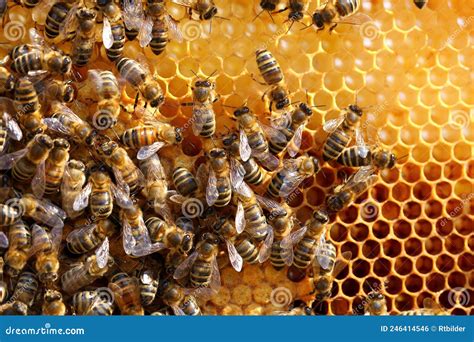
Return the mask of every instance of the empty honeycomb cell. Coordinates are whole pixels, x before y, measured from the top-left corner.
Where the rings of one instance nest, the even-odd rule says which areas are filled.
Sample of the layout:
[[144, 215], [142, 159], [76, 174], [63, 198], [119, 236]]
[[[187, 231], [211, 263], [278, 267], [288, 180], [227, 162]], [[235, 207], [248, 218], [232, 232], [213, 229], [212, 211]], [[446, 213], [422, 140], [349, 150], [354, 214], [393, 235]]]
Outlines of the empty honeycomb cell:
[[412, 145], [417, 144], [419, 136], [418, 138], [419, 131], [416, 127], [405, 126], [401, 128], [400, 133], [400, 137], [403, 143], [407, 144], [408, 145]]
[[320, 186], [325, 187], [327, 187], [332, 186], [335, 180], [335, 174], [333, 170], [329, 168], [325, 167], [323, 167], [320, 172], [316, 175], [316, 181]]
[[401, 171], [403, 179], [405, 179], [407, 182], [412, 183], [417, 182], [420, 178], [420, 168], [418, 165], [411, 163], [408, 163], [404, 164]]
[[448, 284], [450, 288], [454, 288], [465, 287], [467, 280], [465, 274], [457, 271], [453, 271], [455, 272], [450, 273], [448, 277]]
[[322, 302], [317, 305], [314, 305], [313, 303], [313, 312], [317, 315], [327, 315], [329, 310], [329, 304], [326, 302]]
[[426, 274], [430, 272], [433, 268], [433, 260], [430, 258], [426, 256], [421, 256], [416, 259], [416, 261], [415, 266], [418, 271], [423, 274]]
[[300, 191], [294, 191], [288, 198], [287, 204], [288, 203], [291, 207], [297, 207], [301, 205], [304, 199], [304, 196], [302, 192]]
[[414, 186], [413, 191], [413, 195], [418, 199], [423, 201], [431, 197], [432, 189], [430, 185], [428, 183], [424, 182], [419, 182]]
[[455, 183], [454, 188], [454, 194], [460, 198], [466, 198], [473, 195], [471, 194], [474, 193], [474, 184], [471, 182], [467, 180], [460, 180]]
[[453, 228], [453, 221], [449, 219], [445, 218], [442, 218], [436, 221], [436, 233], [441, 236], [446, 236], [450, 234], [452, 232]]
[[[357, 244], [352, 242], [347, 241], [343, 243], [341, 247], [341, 253], [349, 252], [351, 253], [351, 257], [349, 258], [353, 259], [357, 258], [359, 254], [359, 248]], [[364, 251], [364, 247], [362, 247], [362, 251]]]
[[442, 198], [440, 199], [445, 199], [451, 196], [452, 188], [451, 184], [445, 181], [441, 181], [443, 182], [436, 183], [435, 190], [436, 193], [438, 197]]
[[432, 255], [434, 255], [439, 254], [442, 250], [442, 246], [443, 244], [441, 239], [437, 237], [432, 237], [426, 240], [425, 241], [425, 248], [428, 253]]
[[471, 150], [471, 146], [464, 142], [463, 141], [456, 143], [454, 146], [454, 157], [459, 160], [461, 161], [465, 161], [469, 160], [472, 156]]
[[452, 218], [454, 218], [461, 215], [463, 211], [464, 207], [464, 203], [457, 199], [449, 199], [447, 203], [446, 204], [446, 213]]
[[399, 204], [396, 203], [391, 201], [388, 201], [382, 205], [382, 214], [385, 219], [390, 220], [394, 220], [398, 218], [400, 214], [400, 208]]
[[410, 198], [410, 187], [406, 183], [402, 183], [400, 182], [395, 185], [392, 189], [391, 194], [394, 199], [399, 202], [401, 202], [405, 201]]
[[[302, 76], [301, 82], [301, 86], [306, 90], [309, 92], [313, 92], [322, 87], [322, 81], [323, 77], [321, 75], [317, 74], [306, 74]], [[313, 119], [307, 126], [311, 129], [313, 123]], [[316, 127], [320, 127], [318, 124]]]
[[397, 55], [392, 52], [386, 50], [382, 50], [377, 53], [376, 57], [375, 62], [377, 66], [380, 70], [384, 70], [386, 72], [392, 72], [395, 66], [396, 62], [396, 56]]
[[394, 302], [395, 304], [395, 308], [400, 311], [405, 311], [409, 310], [413, 307], [413, 303], [414, 301], [413, 297], [408, 294], [404, 293], [402, 293], [396, 297]]
[[438, 180], [441, 176], [441, 166], [438, 164], [432, 162], [428, 162], [423, 168], [423, 173], [427, 180], [434, 181], [434, 180]]
[[462, 271], [468, 272], [472, 272], [472, 271], [474, 268], [474, 255], [470, 253], [464, 253], [458, 257], [457, 263], [459, 267]]
[[444, 162], [448, 161], [451, 157], [451, 150], [450, 146], [443, 143], [439, 143], [435, 144], [432, 151], [432, 155], [436, 160], [440, 162]]
[[388, 184], [395, 183], [399, 178], [400, 171], [398, 169], [395, 168], [391, 169], [381, 170], [380, 175], [383, 181]]
[[373, 271], [377, 276], [381, 277], [385, 277], [390, 274], [391, 270], [391, 263], [388, 259], [380, 258], [376, 260], [375, 259], [373, 266]]
[[370, 265], [367, 261], [363, 260], [355, 260], [351, 266], [353, 275], [356, 277], [360, 279], [365, 277], [366, 276], [370, 273]]
[[415, 224], [414, 228], [417, 235], [424, 238], [430, 235], [432, 228], [432, 224], [428, 221], [424, 219], [420, 220], [418, 220]]
[[296, 217], [301, 222], [305, 222], [311, 218], [313, 214], [314, 210], [314, 209], [308, 206], [303, 206], [298, 209]]
[[[463, 309], [459, 308], [454, 308], [451, 312], [452, 315], [466, 315], [467, 313]], [[471, 316], [472, 314], [472, 309], [471, 311]]]
[[352, 297], [356, 295], [359, 291], [359, 286], [360, 288], [359, 282], [355, 279], [350, 278], [345, 280], [344, 280], [341, 287], [344, 294], [345, 295], [349, 297]]
[[391, 275], [386, 278], [385, 283], [385, 288], [387, 292], [388, 293], [394, 295], [399, 294], [402, 290], [403, 283], [402, 279], [394, 275]]
[[401, 239], [404, 239], [410, 236], [412, 231], [411, 224], [407, 221], [403, 220], [399, 220], [394, 223], [393, 227], [393, 231], [396, 236]]
[[309, 205], [316, 207], [322, 204], [324, 200], [325, 196], [325, 192], [321, 189], [318, 187], [311, 187], [306, 193], [306, 200]]
[[442, 130], [441, 134], [443, 138], [446, 142], [453, 143], [460, 140], [460, 131], [456, 124], [452, 124], [442, 128]]
[[431, 273], [425, 280], [425, 285], [430, 291], [435, 292], [441, 291], [441, 290], [445, 288], [445, 276], [441, 274], [437, 273]]
[[331, 310], [332, 314], [339, 315], [344, 315], [348, 313], [350, 309], [350, 302], [347, 300], [343, 298], [338, 298], [332, 302], [331, 303]]
[[413, 158], [418, 162], [421, 163], [425, 163], [429, 161], [430, 159], [430, 150], [429, 146], [419, 144], [419, 145], [414, 146], [411, 153]]
[[454, 260], [450, 255], [446, 254], [442, 254], [436, 258], [436, 267], [441, 271], [448, 271], [452, 270], [455, 265], [455, 261]]
[[386, 237], [389, 234], [390, 230], [390, 226], [387, 222], [379, 220], [375, 222], [372, 227], [372, 232], [377, 239], [382, 239]]
[[406, 278], [405, 282], [405, 286], [408, 291], [412, 293], [416, 293], [422, 290], [423, 288], [423, 279], [419, 276], [415, 274], [411, 274]]
[[407, 254], [411, 256], [415, 256], [419, 255], [422, 251], [423, 250], [421, 241], [419, 239], [415, 238], [411, 238], [404, 242], [404, 249]]
[[466, 215], [461, 216], [461, 217], [454, 220], [454, 225], [457, 232], [462, 235], [469, 235], [474, 232], [473, 231], [474, 223], [472, 219]]
[[233, 83], [232, 79], [225, 75], [220, 75], [215, 79], [216, 85], [217, 90], [218, 88], [219, 94], [220, 95], [229, 95], [233, 93], [234, 92]]
[[451, 161], [444, 166], [443, 173], [445, 177], [451, 180], [456, 180], [460, 178], [461, 178], [463, 169], [462, 165], [453, 161]]
[[439, 128], [431, 124], [427, 124], [427, 125], [423, 127], [421, 132], [421, 136], [423, 140], [429, 143], [431, 143], [435, 142], [439, 140]]
[[[435, 87], [440, 87], [445, 86], [446, 82], [447, 82], [448, 72], [444, 69], [440, 67], [435, 67], [430, 70], [429, 75], [429, 82]], [[432, 89], [430, 90], [434, 91], [436, 90]], [[429, 89], [431, 88], [426, 88]]]
[[369, 230], [366, 224], [359, 223], [350, 228], [350, 234], [353, 239], [357, 241], [364, 241], [368, 237], [369, 231]]
[[439, 201], [435, 200], [430, 200], [425, 203], [424, 208], [425, 214], [430, 218], [436, 218], [442, 215], [443, 207], [443, 206]]
[[348, 235], [348, 230], [346, 226], [338, 223], [335, 223], [331, 228], [329, 232], [330, 234], [331, 240], [337, 242], [345, 241]]
[[463, 104], [470, 106], [472, 106], [473, 102], [472, 96], [469, 95], [472, 94], [472, 85], [467, 85], [469, 86], [463, 87], [460, 91], [460, 98]]
[[326, 73], [323, 78], [323, 84], [326, 90], [334, 91], [341, 88], [343, 81], [343, 75], [339, 72], [332, 71]]
[[374, 259], [380, 255], [380, 244], [378, 241], [372, 240], [366, 240], [362, 246], [362, 252], [363, 256], [370, 259]]
[[460, 236], [455, 234], [451, 234], [446, 238], [445, 242], [445, 246], [448, 252], [449, 252], [453, 254], [457, 254], [461, 253], [464, 249], [464, 238]]
[[400, 242], [394, 239], [390, 239], [383, 242], [383, 252], [385, 256], [394, 258], [394, 257], [398, 256], [401, 252], [402, 247]]
[[453, 300], [453, 292], [450, 288], [450, 290], [446, 290], [442, 292], [439, 296], [439, 301], [440, 305], [446, 309], [452, 309], [455, 304]]
[[413, 268], [413, 263], [410, 258], [404, 257], [400, 257], [396, 259], [394, 266], [396, 272], [400, 275], [405, 275], [410, 274]]
[[353, 316], [354, 315], [363, 315], [365, 314], [364, 305], [366, 302], [366, 300], [361, 296], [356, 296], [352, 301], [351, 308]]

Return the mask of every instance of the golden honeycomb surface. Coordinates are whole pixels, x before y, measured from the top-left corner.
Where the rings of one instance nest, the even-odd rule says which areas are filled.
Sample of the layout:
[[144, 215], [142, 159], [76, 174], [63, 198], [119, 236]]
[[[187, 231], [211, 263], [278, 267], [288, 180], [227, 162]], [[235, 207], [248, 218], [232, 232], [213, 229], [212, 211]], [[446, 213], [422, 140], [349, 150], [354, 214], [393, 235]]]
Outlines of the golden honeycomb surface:
[[[400, 158], [396, 168], [381, 172], [378, 182], [331, 222], [328, 237], [336, 246], [338, 254], [349, 250], [352, 255], [348, 267], [336, 277], [331, 299], [320, 309], [323, 314], [343, 314], [360, 313], [363, 299], [372, 287], [382, 287], [391, 314], [422, 307], [423, 298], [432, 297], [451, 314], [474, 314], [474, 188], [474, 161], [472, 157], [474, 140], [474, 88], [473, 75], [474, 3], [461, 0], [430, 0], [426, 8], [420, 10], [409, 0], [363, 0], [360, 11], [373, 19], [361, 25], [339, 25], [334, 32], [318, 32], [313, 28], [304, 29], [300, 23], [295, 23], [289, 33], [286, 12], [273, 15], [273, 22], [265, 12], [254, 20], [260, 10], [257, 1], [239, 0], [215, 0], [220, 15], [228, 20], [213, 19], [211, 31], [208, 22], [189, 21], [183, 7], [169, 3], [170, 14], [179, 21], [185, 42], [170, 41], [163, 55], [154, 56], [148, 48], [141, 49], [136, 41], [126, 43], [125, 55], [133, 57], [138, 53], [144, 53], [152, 70], [159, 78], [167, 97], [161, 112], [173, 125], [186, 128], [184, 142], [180, 148], [186, 157], [174, 162], [193, 163], [201, 156], [202, 142], [193, 136], [189, 122], [192, 108], [179, 105], [192, 99], [191, 86], [196, 74], [214, 77], [220, 100], [214, 105], [219, 133], [236, 124], [230, 119], [232, 109], [225, 106], [238, 106], [245, 102], [263, 117], [268, 115], [267, 104], [260, 99], [266, 88], [251, 78], [258, 74], [254, 50], [264, 47], [270, 50], [281, 65], [292, 101], [305, 101], [308, 94], [311, 104], [319, 106], [304, 134], [303, 150], [318, 157], [325, 137], [320, 127], [324, 122], [338, 116], [342, 109], [355, 101], [367, 110], [366, 124], [378, 128], [379, 145], [394, 151]], [[272, 302], [272, 294], [277, 287], [289, 290], [291, 298], [310, 301], [311, 278], [295, 284], [287, 279], [287, 270], [275, 271], [268, 262], [263, 265], [245, 265], [240, 274], [228, 266], [221, 270], [222, 288], [219, 294], [202, 306], [205, 314], [267, 314], [283, 309]], [[289, 204], [303, 223], [348, 170], [326, 163], [319, 174], [306, 181], [304, 191], [298, 192]], [[10, 22], [20, 22], [24, 31], [14, 43], [28, 40], [25, 28], [34, 27], [30, 10], [13, 5], [8, 12]], [[113, 69], [100, 44], [88, 68]], [[321, 4], [312, 0], [303, 23], [310, 24], [310, 14]], [[7, 21], [0, 36], [0, 41], [6, 41], [7, 29], [14, 29]], [[41, 30], [45, 18], [38, 18], [37, 28]], [[121, 120], [134, 120], [123, 113]]]

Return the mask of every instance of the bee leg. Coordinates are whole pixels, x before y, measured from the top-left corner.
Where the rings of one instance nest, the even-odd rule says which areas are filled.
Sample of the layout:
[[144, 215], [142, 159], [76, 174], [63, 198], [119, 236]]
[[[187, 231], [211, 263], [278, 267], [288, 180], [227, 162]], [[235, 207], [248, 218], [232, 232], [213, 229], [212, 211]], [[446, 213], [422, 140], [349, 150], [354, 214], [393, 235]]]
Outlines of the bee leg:
[[137, 92], [134, 105], [134, 111], [137, 106], [139, 97], [139, 92]]
[[331, 32], [336, 28], [337, 24], [338, 23], [336, 23], [332, 25], [329, 30], [329, 33], [333, 33]]
[[266, 83], [262, 82], [261, 82], [255, 78], [253, 74], [251, 74], [251, 77], [253, 80], [261, 85], [268, 85]]

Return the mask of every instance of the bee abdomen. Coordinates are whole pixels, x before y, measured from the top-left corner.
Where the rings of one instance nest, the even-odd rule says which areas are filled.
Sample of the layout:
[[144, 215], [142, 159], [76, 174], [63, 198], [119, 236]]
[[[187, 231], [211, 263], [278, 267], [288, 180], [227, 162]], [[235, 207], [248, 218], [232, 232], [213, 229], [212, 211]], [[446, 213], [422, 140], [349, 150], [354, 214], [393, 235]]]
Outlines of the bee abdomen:
[[56, 38], [59, 34], [60, 27], [66, 18], [70, 9], [66, 3], [62, 2], [56, 2], [51, 8], [48, 13], [45, 24], [45, 34], [47, 38], [52, 39]]
[[146, 73], [137, 62], [133, 60], [128, 58], [122, 57], [116, 61], [116, 65], [119, 72], [121, 76], [129, 82], [133, 87], [138, 87], [145, 81], [146, 77]]
[[72, 54], [73, 65], [80, 67], [87, 65], [93, 53], [93, 51], [94, 43], [91, 41], [87, 39], [83, 39], [79, 38], [74, 44], [74, 48]]
[[127, 146], [134, 149], [153, 144], [155, 141], [156, 131], [154, 127], [150, 127], [144, 126], [146, 127], [132, 128], [127, 130], [123, 133], [122, 138], [122, 142]]
[[9, 206], [5, 205], [1, 204], [3, 205], [0, 205], [0, 226], [9, 226], [15, 222], [18, 216], [18, 212], [14, 209]]
[[244, 261], [245, 261], [250, 264], [254, 264], [257, 263], [258, 259], [258, 254], [259, 252], [257, 248], [247, 240], [243, 240], [235, 246], [237, 251]]
[[190, 282], [193, 287], [204, 287], [209, 285], [212, 271], [212, 267], [210, 263], [200, 260], [196, 260], [193, 265], [192, 270], [190, 276]]
[[132, 41], [133, 40], [138, 36], [138, 30], [134, 29], [128, 29], [125, 25], [125, 34], [128, 40]]
[[98, 219], [106, 219], [111, 214], [113, 209], [111, 193], [106, 191], [100, 191], [94, 192], [94, 189], [90, 199], [90, 205], [91, 213]]
[[360, 1], [358, 0], [337, 0], [335, 4], [336, 9], [339, 15], [342, 17], [350, 15], [356, 12], [358, 9], [360, 5]]
[[349, 144], [350, 138], [343, 130], [337, 130], [329, 135], [323, 147], [323, 159], [326, 161], [333, 160], [337, 159], [342, 152], [347, 146]]
[[214, 206], [219, 207], [223, 207], [227, 205], [230, 201], [232, 196], [231, 187], [229, 180], [226, 178], [219, 178], [217, 182], [217, 188], [219, 195], [215, 203], [214, 202]]
[[273, 243], [271, 250], [270, 261], [273, 267], [277, 270], [279, 270], [285, 267], [285, 261], [283, 257], [284, 250], [282, 249], [280, 243], [282, 242], [279, 240], [275, 240]]
[[302, 269], [306, 268], [310, 265], [314, 258], [314, 246], [315, 242], [312, 238], [304, 237], [295, 247], [293, 265], [298, 268]]
[[284, 179], [284, 175], [280, 172], [277, 173], [277, 174], [272, 177], [271, 181], [268, 186], [267, 191], [267, 195], [277, 198], [280, 196], [280, 190], [283, 184]]
[[150, 42], [150, 47], [152, 51], [155, 55], [160, 55], [165, 49], [168, 42], [168, 30], [164, 27], [161, 25], [154, 25], [152, 32], [152, 38]]
[[360, 147], [355, 146], [348, 148], [344, 149], [340, 156], [338, 157], [337, 162], [345, 166], [356, 167], [367, 166], [371, 164], [372, 158], [371, 151], [369, 150], [366, 157], [362, 157], [359, 153], [360, 151]]
[[177, 191], [184, 196], [189, 196], [195, 193], [198, 188], [197, 182], [193, 174], [183, 167], [177, 167], [173, 172], [172, 178]]
[[261, 74], [265, 81], [268, 85], [272, 85], [278, 83], [283, 80], [283, 74], [276, 60], [271, 53], [267, 50], [261, 50], [257, 52], [256, 61]]
[[32, 8], [38, 5], [40, 1], [41, 0], [25, 0], [20, 2], [27, 8]]
[[122, 23], [118, 23], [111, 26], [112, 33], [113, 39], [113, 43], [109, 50], [108, 48], [106, 51], [107, 56], [109, 60], [114, 61], [119, 58], [122, 54], [124, 48], [125, 40], [125, 33], [124, 26]]
[[245, 181], [250, 184], [257, 185], [261, 184], [263, 180], [263, 174], [261, 169], [252, 157], [248, 161], [243, 163], [243, 166], [246, 172], [244, 178]]

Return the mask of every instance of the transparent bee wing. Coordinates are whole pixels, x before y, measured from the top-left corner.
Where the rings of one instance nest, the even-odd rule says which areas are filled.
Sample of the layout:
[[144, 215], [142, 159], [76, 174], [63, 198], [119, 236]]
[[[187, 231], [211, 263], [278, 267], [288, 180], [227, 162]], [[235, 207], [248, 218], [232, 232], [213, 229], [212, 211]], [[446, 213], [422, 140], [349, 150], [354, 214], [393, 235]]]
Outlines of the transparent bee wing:
[[282, 239], [280, 246], [285, 249], [292, 248], [292, 246], [298, 243], [304, 236], [307, 230], [307, 226], [305, 226], [291, 233]]
[[133, 202], [130, 198], [130, 197], [122, 188], [118, 187], [113, 184], [111, 184], [111, 190], [117, 204], [118, 205], [123, 208], [130, 208], [133, 206]]
[[291, 113], [287, 111], [285, 111], [285, 112], [279, 115], [272, 118], [270, 122], [272, 127], [276, 129], [288, 128], [288, 127], [292, 120], [291, 119]]
[[175, 279], [180, 279], [186, 276], [190, 272], [191, 268], [195, 261], [198, 256], [198, 252], [194, 252], [184, 260], [176, 269], [173, 275], [174, 280]]
[[283, 247], [282, 244], [281, 246], [282, 242], [280, 242], [281, 249], [281, 255], [284, 261], [287, 266], [291, 266], [293, 264], [294, 256], [293, 246], [290, 244], [289, 246]]
[[192, 7], [193, 1], [194, 0], [171, 0], [171, 2], [182, 6], [188, 7]]
[[45, 173], [45, 161], [42, 161], [37, 167], [36, 173], [35, 174], [32, 180], [31, 186], [33, 194], [38, 198], [42, 198], [44, 194], [46, 182]]
[[107, 17], [105, 15], [103, 18], [103, 25], [102, 38], [104, 46], [106, 49], [110, 49], [112, 46], [114, 42], [114, 40], [112, 32], [111, 25]]
[[230, 177], [231, 183], [234, 188], [234, 189], [239, 188], [242, 183], [244, 179], [245, 174], [245, 170], [241, 163], [234, 158], [230, 158]]
[[226, 240], [226, 243], [230, 262], [234, 269], [238, 272], [240, 272], [242, 268], [243, 264], [243, 260], [241, 256], [238, 253], [234, 245], [228, 240]]
[[79, 5], [75, 5], [69, 10], [67, 15], [64, 21], [60, 24], [59, 29], [61, 39], [66, 39], [71, 31], [75, 31], [75, 28], [78, 24], [76, 13], [79, 8]]
[[209, 174], [209, 168], [206, 163], [204, 163], [200, 165], [199, 166], [196, 173], [196, 180], [200, 189], [203, 189], [206, 185], [208, 180]]
[[153, 20], [149, 17], [147, 17], [142, 23], [138, 36], [139, 43], [142, 48], [147, 47], [150, 42], [152, 38]]
[[52, 242], [46, 229], [34, 223], [31, 227], [32, 242], [30, 250], [28, 252], [29, 257], [35, 255], [41, 251], [46, 252], [51, 250], [53, 246]]
[[265, 197], [259, 195], [255, 195], [256, 198], [258, 202], [261, 206], [265, 208], [273, 214], [281, 215], [285, 215], [287, 212], [280, 204], [275, 201]]
[[170, 306], [176, 316], [184, 316], [186, 315], [182, 309], [175, 305], [171, 305], [173, 306]]
[[97, 224], [93, 223], [93, 224], [86, 225], [77, 229], [76, 229], [69, 233], [66, 239], [67, 242], [71, 242], [79, 236], [90, 236], [93, 234], [95, 229], [97, 228]]
[[207, 122], [208, 113], [211, 112], [214, 116], [214, 114], [213, 110], [211, 106], [207, 107], [207, 105], [199, 104], [194, 104], [192, 114], [192, 126], [194, 135], [199, 136]]
[[216, 293], [218, 292], [221, 286], [221, 282], [219, 266], [218, 265], [217, 260], [215, 257], [212, 261], [212, 272], [211, 276], [210, 289], [214, 291]]
[[89, 197], [91, 193], [92, 189], [92, 183], [88, 183], [81, 191], [74, 200], [73, 205], [73, 210], [76, 211], [80, 211], [87, 207], [87, 206], [89, 202]]
[[140, 275], [140, 282], [145, 285], [148, 285], [152, 283], [153, 281], [152, 273], [151, 270], [144, 270]]
[[357, 183], [361, 182], [365, 180], [375, 172], [375, 168], [370, 165], [369, 166], [363, 167], [361, 167], [358, 171], [353, 177], [353, 181]]
[[136, 0], [123, 0], [123, 9], [122, 16], [127, 29], [132, 30], [136, 30], [140, 29], [141, 23], [145, 16], [142, 4], [142, 1]]
[[57, 217], [63, 220], [67, 217], [66, 213], [60, 208], [56, 206], [48, 201], [44, 200], [40, 201], [38, 201], [38, 206], [40, 209], [48, 214], [52, 214]]
[[267, 228], [268, 228], [266, 237], [260, 248], [258, 258], [260, 263], [264, 262], [270, 257], [272, 244], [273, 244], [274, 236], [273, 228], [271, 226], [267, 226]]
[[130, 190], [128, 185], [125, 181], [120, 170], [115, 167], [112, 168], [114, 174], [115, 180], [117, 184], [117, 188], [118, 188], [122, 191], [128, 196], [130, 196]]
[[431, 298], [425, 298], [423, 301], [423, 308], [429, 310], [440, 311], [444, 311], [444, 308], [436, 302]]
[[129, 220], [123, 220], [122, 224], [123, 226], [123, 237], [122, 235], [124, 251], [128, 255], [132, 255], [133, 253], [134, 248], [136, 244], [135, 238], [134, 238], [132, 233], [132, 229], [128, 221]]
[[150, 181], [162, 181], [166, 180], [166, 175], [164, 169], [158, 156], [158, 155], [154, 154], [147, 158], [147, 162], [145, 167], [145, 165], [142, 166], [142, 171], [146, 174], [146, 178]]
[[171, 38], [179, 43], [183, 42], [183, 34], [179, 28], [178, 26], [178, 22], [172, 18], [169, 14], [165, 14], [163, 19], [165, 24], [168, 28], [170, 35]]
[[156, 142], [151, 145], [145, 146], [139, 149], [138, 153], [137, 154], [137, 159], [140, 160], [144, 160], [152, 156], [153, 155], [166, 144], [162, 142]]
[[297, 129], [294, 134], [287, 147], [288, 153], [293, 159], [296, 156], [300, 149], [302, 140], [302, 136], [304, 129], [304, 125], [300, 125]]
[[259, 123], [259, 125], [265, 134], [267, 138], [273, 141], [274, 142], [283, 144], [288, 142], [287, 141], [286, 136], [279, 130], [273, 127], [268, 126], [261, 123]]
[[98, 267], [102, 269], [107, 265], [109, 254], [109, 242], [108, 237], [105, 237], [105, 238], [101, 245], [97, 248], [95, 252]]
[[9, 247], [9, 242], [8, 238], [4, 232], [0, 231], [0, 247], [1, 249], [5, 249]]
[[217, 179], [214, 171], [211, 167], [209, 170], [209, 177], [207, 186], [206, 191], [206, 200], [208, 205], [211, 206], [215, 203], [219, 196], [219, 193], [217, 187]]
[[325, 122], [323, 126], [323, 130], [328, 133], [331, 133], [335, 131], [345, 119], [345, 114], [343, 114], [336, 118]]
[[370, 22], [374, 20], [371, 17], [364, 13], [359, 12], [352, 15], [346, 17], [339, 21], [337, 22], [339, 23], [343, 23], [355, 25], [361, 25], [367, 22]]
[[97, 92], [99, 92], [103, 85], [103, 80], [99, 73], [102, 71], [95, 69], [91, 69], [89, 70], [88, 71], [88, 79], [93, 86]]
[[306, 177], [298, 175], [297, 176], [291, 177], [286, 177], [283, 183], [279, 192], [280, 197], [286, 197], [296, 190], [301, 183], [304, 179]]
[[135, 257], [143, 257], [154, 253], [166, 248], [166, 247], [167, 246], [160, 242], [156, 242], [158, 243], [148, 244], [141, 244], [137, 245], [133, 248], [132, 255]]
[[17, 141], [21, 140], [23, 136], [22, 132], [18, 124], [8, 113], [4, 112], [3, 117], [4, 121], [6, 124], [7, 129], [9, 136], [13, 139]]
[[0, 156], [0, 170], [7, 170], [12, 168], [15, 162], [22, 158], [28, 151], [28, 148], [24, 148], [26, 149], [19, 150], [12, 153]]
[[241, 201], [238, 201], [236, 214], [235, 219], [235, 225], [237, 233], [239, 234], [243, 232], [245, 228], [246, 222], [245, 218], [245, 214], [243, 206]]
[[249, 186], [244, 182], [242, 182], [240, 186], [236, 189], [235, 190], [236, 192], [244, 197], [248, 198], [252, 197], [254, 193], [253, 192]]
[[44, 41], [44, 39], [35, 28], [30, 28], [28, 32], [29, 34], [29, 38], [32, 45], [35, 45], [41, 47], [45, 46]]
[[317, 260], [319, 264], [323, 269], [328, 270], [330, 269], [331, 260], [330, 256], [331, 246], [333, 245], [322, 240], [318, 245], [316, 249], [316, 254]]
[[363, 134], [360, 128], [356, 128], [355, 132], [356, 140], [356, 144], [359, 148], [359, 155], [364, 158], [366, 157], [369, 151], [369, 150], [364, 140]]
[[349, 261], [352, 256], [352, 253], [349, 251], [345, 251], [347, 252], [342, 253], [342, 259], [337, 259], [332, 272], [333, 277], [337, 277], [345, 268], [348, 264], [348, 259]]
[[266, 167], [267, 169], [272, 171], [277, 169], [279, 167], [280, 161], [276, 156], [270, 153], [262, 153], [258, 154], [254, 153], [255, 158], [259, 161], [259, 163]]
[[242, 161], [247, 161], [250, 157], [252, 153], [251, 147], [250, 147], [246, 133], [242, 130], [240, 130], [240, 136], [239, 151]]
[[58, 119], [54, 118], [44, 118], [43, 121], [47, 126], [48, 128], [59, 133], [66, 135], [70, 134], [70, 132], [69, 128], [63, 125]]

